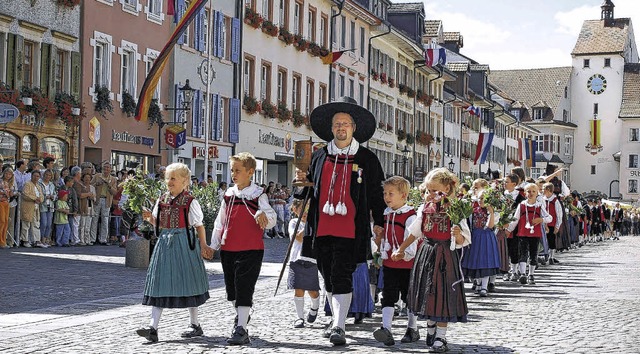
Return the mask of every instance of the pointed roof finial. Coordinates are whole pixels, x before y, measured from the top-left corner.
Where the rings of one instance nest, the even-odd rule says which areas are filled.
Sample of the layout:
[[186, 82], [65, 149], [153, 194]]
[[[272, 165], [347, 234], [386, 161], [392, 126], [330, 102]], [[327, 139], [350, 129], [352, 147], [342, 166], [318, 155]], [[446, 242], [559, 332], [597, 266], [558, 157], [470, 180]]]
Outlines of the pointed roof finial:
[[614, 18], [614, 8], [615, 6], [611, 0], [604, 0], [603, 4], [601, 6], [601, 20], [606, 20], [604, 21], [613, 20]]

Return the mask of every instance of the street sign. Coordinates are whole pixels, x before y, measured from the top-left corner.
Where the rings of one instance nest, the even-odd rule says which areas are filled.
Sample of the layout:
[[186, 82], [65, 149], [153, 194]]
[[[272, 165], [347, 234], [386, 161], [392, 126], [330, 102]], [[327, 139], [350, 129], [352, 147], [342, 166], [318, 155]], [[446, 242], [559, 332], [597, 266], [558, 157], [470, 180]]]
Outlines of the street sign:
[[6, 124], [11, 122], [19, 117], [19, 112], [18, 108], [13, 105], [5, 103], [0, 103], [0, 124]]
[[186, 129], [180, 125], [172, 125], [166, 129], [165, 134], [165, 143], [173, 148], [178, 148], [186, 143]]

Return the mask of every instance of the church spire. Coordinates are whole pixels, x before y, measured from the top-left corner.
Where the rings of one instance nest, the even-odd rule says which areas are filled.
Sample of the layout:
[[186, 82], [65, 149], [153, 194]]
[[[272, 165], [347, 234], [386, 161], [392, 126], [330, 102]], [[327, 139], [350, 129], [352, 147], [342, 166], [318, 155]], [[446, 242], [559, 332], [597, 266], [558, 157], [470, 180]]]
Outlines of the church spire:
[[610, 23], [613, 21], [614, 17], [614, 8], [615, 6], [611, 0], [605, 0], [601, 6], [601, 20], [605, 20], [605, 24]]

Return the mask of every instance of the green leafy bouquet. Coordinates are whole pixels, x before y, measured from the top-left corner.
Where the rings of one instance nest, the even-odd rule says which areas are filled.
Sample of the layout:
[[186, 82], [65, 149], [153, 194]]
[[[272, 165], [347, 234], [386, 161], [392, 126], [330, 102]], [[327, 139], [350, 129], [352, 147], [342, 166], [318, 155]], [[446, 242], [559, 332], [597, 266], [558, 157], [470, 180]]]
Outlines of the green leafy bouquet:
[[488, 187], [483, 190], [482, 195], [482, 200], [486, 206], [492, 206], [494, 210], [499, 210], [503, 207], [504, 203], [504, 194], [498, 190], [490, 187]]
[[497, 223], [498, 227], [503, 227], [507, 225], [516, 220], [513, 214], [514, 210], [512, 209], [512, 205], [514, 201], [512, 196], [509, 194], [503, 195], [503, 199], [502, 205], [499, 209], [499, 219]]
[[438, 192], [439, 194], [441, 205], [446, 208], [445, 211], [450, 220], [453, 225], [457, 225], [463, 220], [467, 219], [473, 212], [473, 206], [471, 201], [468, 197], [464, 196], [460, 198], [449, 198], [443, 195], [445, 193]]
[[166, 190], [166, 186], [162, 181], [158, 181], [154, 179], [149, 179], [144, 171], [139, 169], [134, 177], [122, 183], [123, 189], [123, 193], [128, 196], [126, 208], [127, 208], [137, 214], [141, 214], [144, 209], [152, 209], [156, 201]]

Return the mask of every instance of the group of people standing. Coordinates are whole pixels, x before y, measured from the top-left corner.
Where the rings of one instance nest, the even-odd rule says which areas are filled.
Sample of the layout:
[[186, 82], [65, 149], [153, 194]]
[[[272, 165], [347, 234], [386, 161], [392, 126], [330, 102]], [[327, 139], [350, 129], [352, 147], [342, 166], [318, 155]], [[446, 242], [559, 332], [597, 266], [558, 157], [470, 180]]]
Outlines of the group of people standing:
[[[317, 319], [320, 303], [320, 274], [331, 319], [323, 335], [335, 346], [346, 345], [345, 320], [364, 299], [372, 304], [377, 288], [382, 288], [382, 325], [371, 334], [385, 345], [395, 345], [392, 325], [396, 303], [401, 299], [408, 307], [408, 321], [401, 343], [411, 343], [419, 340], [418, 318], [426, 320], [426, 345], [436, 352], [448, 351], [447, 330], [449, 323], [466, 322], [469, 311], [464, 290], [465, 276], [473, 278], [475, 291], [482, 297], [495, 290], [496, 278], [504, 273], [504, 279], [532, 285], [542, 248], [543, 263], [558, 263], [554, 249], [567, 249], [579, 242], [581, 207], [577, 198], [569, 201], [570, 192], [554, 171], [538, 182], [527, 179], [519, 167], [503, 179], [490, 181], [479, 179], [465, 188], [449, 170], [440, 167], [429, 172], [420, 187], [424, 199], [417, 210], [408, 204], [410, 182], [398, 176], [385, 179], [378, 157], [363, 145], [375, 133], [376, 121], [372, 114], [349, 97], [316, 107], [310, 117], [312, 130], [327, 143], [313, 152], [308, 170], [296, 170], [296, 181], [309, 185], [296, 190], [291, 205], [292, 217], [288, 231], [293, 243], [289, 267], [288, 288], [293, 289], [296, 314], [293, 326], [299, 328]], [[273, 203], [274, 195], [252, 182], [256, 161], [249, 153], [240, 153], [229, 159], [233, 184], [224, 194], [210, 244], [203, 242], [200, 205], [187, 192], [188, 169], [180, 163], [167, 167], [166, 181], [169, 191], [144, 218], [157, 224], [161, 240], [154, 251], [146, 280], [144, 303], [152, 306], [150, 325], [136, 332], [151, 342], [158, 342], [158, 324], [162, 308], [190, 308], [190, 329], [181, 335], [186, 338], [204, 335], [196, 310], [209, 296], [202, 258], [211, 258], [214, 252], [220, 253], [227, 297], [234, 307], [236, 315], [228, 344], [243, 345], [250, 342], [248, 326], [255, 288], [264, 254], [263, 231], [277, 225], [282, 203]], [[508, 195], [513, 219], [504, 222], [493, 207], [484, 202], [483, 193], [490, 185]], [[473, 211], [469, 218], [452, 221], [452, 206], [470, 190], [473, 195]], [[361, 281], [360, 267], [369, 263], [381, 266], [380, 276]], [[304, 293], [311, 297], [311, 305], [305, 317]], [[559, 198], [576, 207], [569, 212]], [[173, 262], [179, 255], [190, 261]]]

